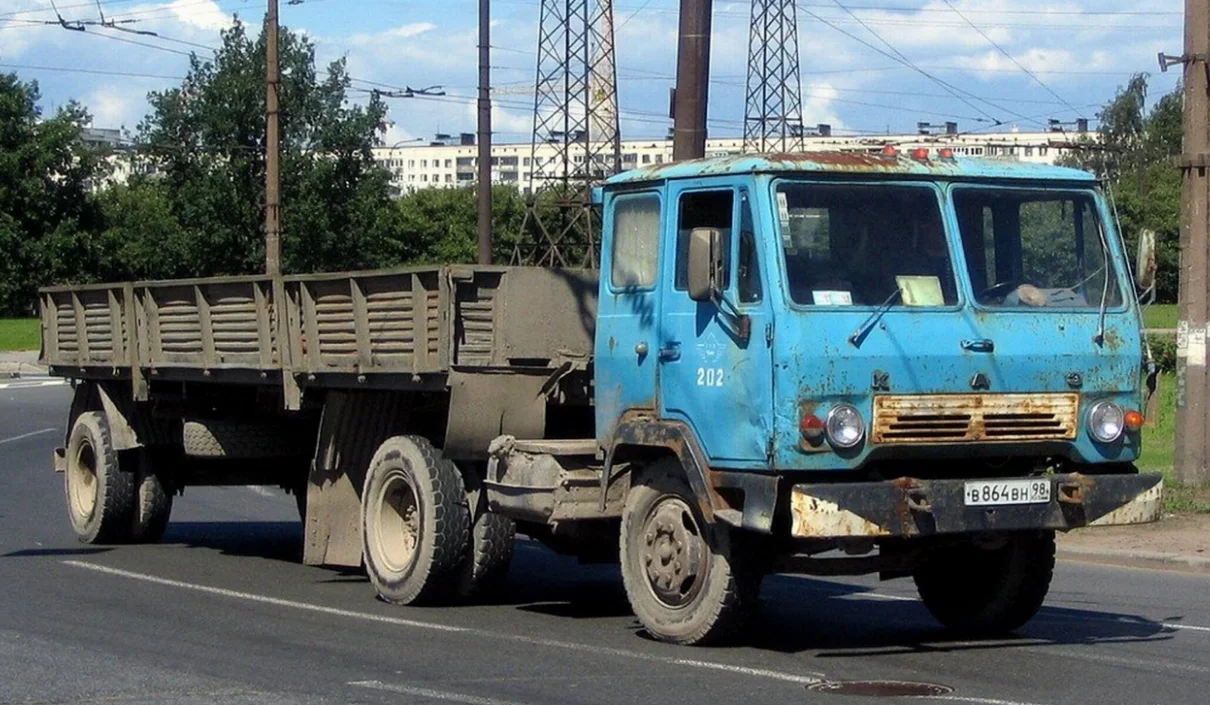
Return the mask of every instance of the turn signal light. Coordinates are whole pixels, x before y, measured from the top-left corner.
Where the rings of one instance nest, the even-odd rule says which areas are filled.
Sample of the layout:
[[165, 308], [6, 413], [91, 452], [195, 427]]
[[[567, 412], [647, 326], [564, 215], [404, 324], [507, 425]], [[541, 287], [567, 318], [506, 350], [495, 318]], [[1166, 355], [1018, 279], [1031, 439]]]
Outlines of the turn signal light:
[[803, 438], [809, 440], [814, 440], [820, 438], [825, 430], [825, 422], [816, 415], [808, 413], [804, 414], [800, 422], [800, 431]]
[[1136, 432], [1140, 430], [1144, 424], [1145, 420], [1143, 414], [1136, 410], [1130, 410], [1125, 413], [1124, 418], [1124, 424], [1127, 431]]

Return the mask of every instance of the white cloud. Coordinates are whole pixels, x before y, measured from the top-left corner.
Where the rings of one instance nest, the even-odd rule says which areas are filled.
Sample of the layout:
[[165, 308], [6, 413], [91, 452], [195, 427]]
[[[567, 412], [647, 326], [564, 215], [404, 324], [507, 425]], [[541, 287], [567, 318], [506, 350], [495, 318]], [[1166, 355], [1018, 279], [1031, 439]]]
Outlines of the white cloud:
[[390, 31], [391, 34], [397, 37], [407, 38], [419, 35], [437, 28], [437, 25], [427, 22], [415, 23], [402, 26]]

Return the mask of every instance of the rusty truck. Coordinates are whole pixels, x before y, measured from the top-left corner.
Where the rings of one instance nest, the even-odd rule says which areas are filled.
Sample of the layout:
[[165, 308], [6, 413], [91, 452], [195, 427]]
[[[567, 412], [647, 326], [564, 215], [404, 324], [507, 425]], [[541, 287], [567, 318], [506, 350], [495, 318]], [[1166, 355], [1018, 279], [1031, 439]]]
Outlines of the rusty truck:
[[586, 561], [619, 561], [626, 593], [642, 628], [659, 640], [693, 645], [732, 637], [749, 621], [763, 577], [773, 572], [913, 578], [924, 605], [949, 629], [982, 633], [1015, 630], [1043, 604], [1054, 569], [1055, 533], [1079, 527], [1147, 522], [1158, 518], [1162, 478], [1137, 471], [1147, 362], [1135, 292], [1138, 279], [1095, 178], [1083, 172], [1051, 166], [956, 157], [948, 150], [885, 152], [725, 157], [656, 165], [614, 176], [595, 192], [603, 222], [600, 271], [457, 265], [274, 277], [260, 276], [49, 287], [40, 292], [44, 360], [52, 374], [76, 381], [63, 447], [54, 452], [72, 526], [82, 542], [154, 542], [164, 533], [174, 497], [193, 485], [277, 485], [296, 495], [304, 526], [305, 564], [363, 567], [380, 598], [403, 605], [464, 600], [499, 590], [507, 574], [517, 532]]

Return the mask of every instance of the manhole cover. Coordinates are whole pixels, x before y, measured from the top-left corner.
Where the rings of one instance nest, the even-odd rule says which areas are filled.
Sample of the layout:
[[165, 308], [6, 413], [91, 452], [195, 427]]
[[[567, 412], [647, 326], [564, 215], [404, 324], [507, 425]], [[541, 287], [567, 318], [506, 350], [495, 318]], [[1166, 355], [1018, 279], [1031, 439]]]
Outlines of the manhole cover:
[[809, 691], [841, 695], [876, 697], [940, 696], [952, 693], [954, 688], [940, 684], [887, 680], [850, 680], [848, 681], [825, 681], [807, 686]]

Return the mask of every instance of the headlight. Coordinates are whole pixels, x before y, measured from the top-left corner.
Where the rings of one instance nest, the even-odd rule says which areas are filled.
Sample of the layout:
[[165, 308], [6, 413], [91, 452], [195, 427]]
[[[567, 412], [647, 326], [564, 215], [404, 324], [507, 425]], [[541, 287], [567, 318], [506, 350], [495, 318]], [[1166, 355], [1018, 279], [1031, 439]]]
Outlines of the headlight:
[[838, 404], [829, 411], [826, 422], [826, 430], [829, 442], [835, 447], [844, 449], [851, 448], [857, 445], [863, 440], [865, 433], [865, 423], [859, 411], [853, 406], [849, 404]]
[[1125, 425], [1125, 413], [1119, 405], [1109, 401], [1101, 401], [1094, 404], [1090, 409], [1088, 416], [1088, 429], [1091, 436], [1098, 441], [1105, 443], [1115, 442], [1122, 435]]

